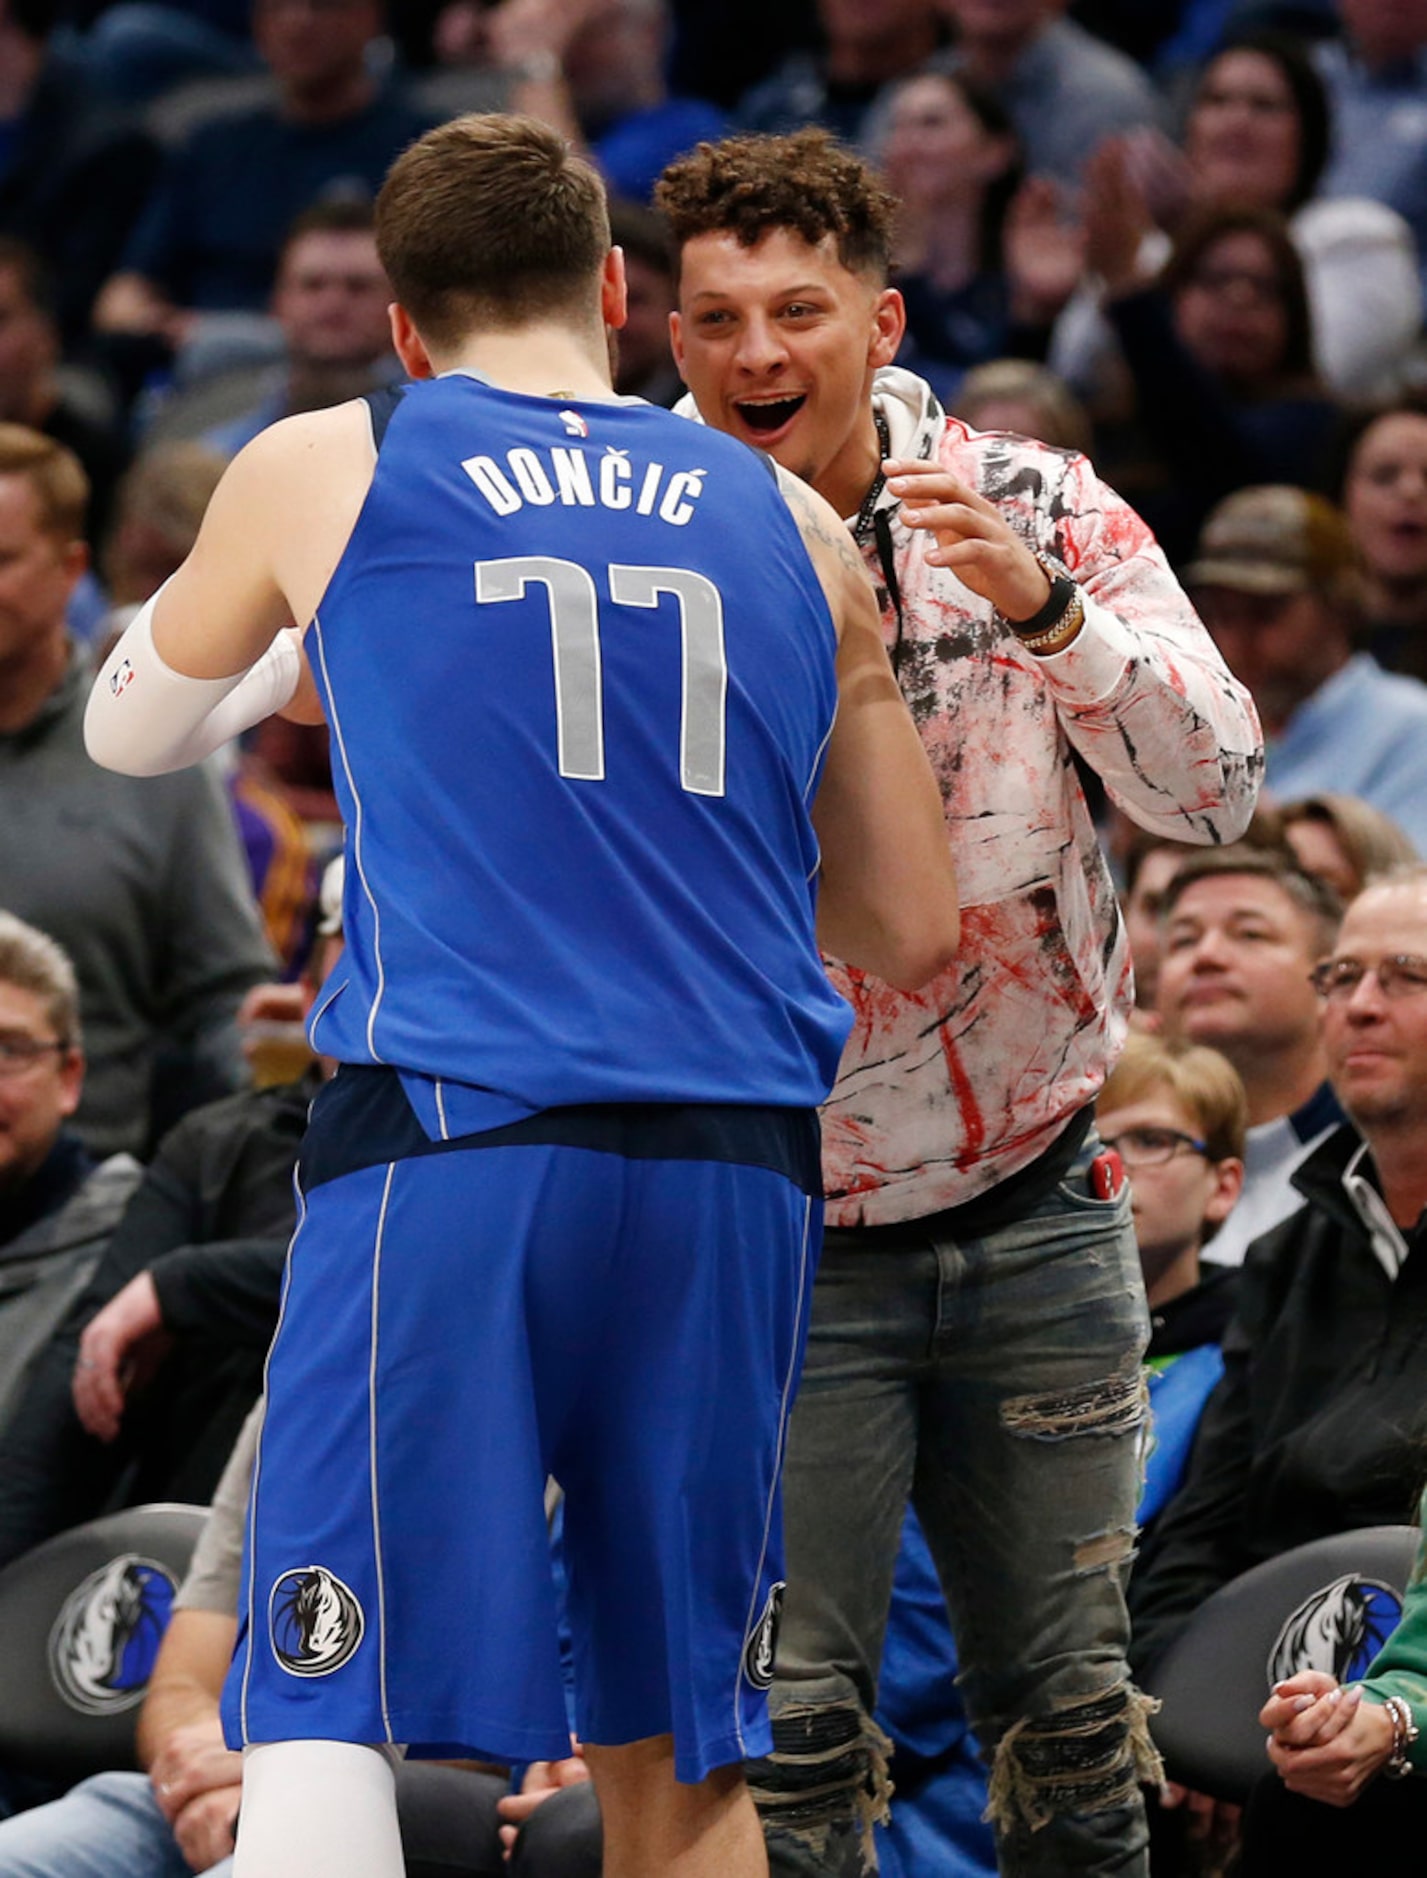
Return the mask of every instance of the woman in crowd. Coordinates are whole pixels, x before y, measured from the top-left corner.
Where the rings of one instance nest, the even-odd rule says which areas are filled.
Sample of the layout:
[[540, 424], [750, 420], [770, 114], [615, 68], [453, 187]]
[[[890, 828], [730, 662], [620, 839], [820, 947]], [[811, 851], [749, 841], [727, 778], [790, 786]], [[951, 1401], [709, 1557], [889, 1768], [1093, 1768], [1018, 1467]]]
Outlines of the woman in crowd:
[[1362, 559], [1364, 578], [1365, 643], [1379, 661], [1390, 668], [1427, 679], [1427, 397], [1419, 391], [1357, 418], [1347, 437], [1340, 499]]
[[[1358, 198], [1320, 198], [1315, 194], [1328, 154], [1331, 132], [1328, 96], [1303, 46], [1287, 34], [1265, 31], [1237, 38], [1207, 63], [1190, 104], [1181, 150], [1153, 130], [1114, 144], [1139, 200], [1144, 247], [1139, 266], [1147, 276], [1159, 268], [1187, 218], [1216, 207], [1254, 208], [1283, 215], [1303, 266], [1313, 324], [1316, 370], [1335, 395], [1358, 398], [1391, 391], [1422, 325], [1421, 287], [1412, 232], [1400, 216], [1380, 203]], [[1058, 326], [1050, 358], [1057, 369], [1087, 393], [1104, 378], [1105, 328], [1094, 318], [1094, 293], [1082, 288]]]
[[[1086, 227], [1088, 260], [1105, 283], [1105, 312], [1115, 331], [1133, 389], [1132, 423], [1141, 466], [1134, 476], [1121, 469], [1116, 485], [1130, 494], [1174, 561], [1188, 556], [1207, 511], [1226, 494], [1251, 484], [1311, 482], [1336, 418], [1336, 408], [1314, 372], [1311, 321], [1301, 262], [1283, 221], [1271, 211], [1223, 208], [1199, 212], [1185, 225], [1160, 276], [1146, 280], [1141, 261], [1140, 205], [1116, 151], [1108, 148], [1092, 160]], [[1097, 463], [1116, 451], [1103, 433]]]
[[1006, 216], [1023, 174], [1020, 146], [1005, 109], [991, 92], [958, 71], [925, 68], [896, 87], [889, 101], [881, 164], [887, 184], [900, 199], [896, 278], [907, 305], [908, 333], [898, 360], [928, 378], [942, 398], [952, 397], [966, 369], [1010, 351], [1013, 310], [1002, 248]]

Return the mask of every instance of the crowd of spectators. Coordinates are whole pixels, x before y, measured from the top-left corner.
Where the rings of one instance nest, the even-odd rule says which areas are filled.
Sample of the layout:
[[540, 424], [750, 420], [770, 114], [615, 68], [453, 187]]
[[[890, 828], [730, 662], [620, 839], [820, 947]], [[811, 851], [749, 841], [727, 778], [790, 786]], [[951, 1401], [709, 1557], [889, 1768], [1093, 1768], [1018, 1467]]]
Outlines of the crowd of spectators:
[[[1103, 839], [1121, 880], [1142, 1030], [1101, 1111], [1136, 1181], [1169, 1223], [1137, 1217], [1155, 1330], [1150, 1362], [1164, 1425], [1152, 1534], [1134, 1574], [1138, 1653], [1149, 1664], [1210, 1588], [1260, 1558], [1330, 1529], [1410, 1516], [1426, 1470], [1427, 1400], [1409, 1274], [1422, 1199], [1360, 1065], [1353, 1040], [1427, 1009], [1427, 901], [1413, 865], [1427, 840], [1427, 0], [527, 0], [22, 0], [0, 1], [0, 1562], [73, 1520], [138, 1497], [208, 1497], [258, 1387], [293, 1203], [285, 1176], [317, 1069], [256, 1089], [240, 1041], [259, 985], [289, 1018], [331, 932], [316, 885], [339, 840], [324, 730], [272, 722], [205, 769], [146, 781], [99, 775], [83, 751], [78, 722], [93, 656], [189, 551], [223, 463], [269, 422], [371, 391], [397, 377], [370, 204], [391, 159], [429, 125], [461, 109], [528, 109], [586, 147], [608, 179], [631, 286], [616, 387], [671, 407], [682, 393], [666, 331], [677, 283], [652, 189], [665, 164], [703, 138], [821, 124], [875, 162], [900, 204], [895, 273], [909, 316], [900, 357], [966, 423], [1081, 452], [1145, 517], [1263, 723], [1268, 751], [1262, 810], [1244, 843], [1196, 855], [1104, 811]], [[883, 1841], [887, 1869], [993, 1869], [936, 1581], [909, 1528], [888, 1645], [886, 1722], [900, 1753], [909, 1824]], [[583, 1791], [543, 1865], [532, 1833], [513, 1870], [597, 1870], [599, 1824]], [[577, 1753], [487, 1819], [492, 1870], [547, 1796], [584, 1785]], [[121, 1395], [88, 1417], [68, 1394], [84, 1335]], [[1188, 1869], [1162, 1830], [1155, 1872]], [[38, 1798], [0, 1775], [0, 1809]]]

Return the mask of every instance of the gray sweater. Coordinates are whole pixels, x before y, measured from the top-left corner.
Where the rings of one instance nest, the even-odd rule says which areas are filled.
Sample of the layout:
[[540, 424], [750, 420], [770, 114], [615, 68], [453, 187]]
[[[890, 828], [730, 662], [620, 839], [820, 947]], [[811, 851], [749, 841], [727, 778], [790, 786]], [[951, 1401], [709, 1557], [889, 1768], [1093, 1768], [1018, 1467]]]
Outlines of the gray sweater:
[[76, 657], [62, 683], [26, 728], [0, 736], [0, 905], [52, 935], [70, 954], [78, 975], [88, 1068], [83, 1102], [74, 1124], [95, 1153], [144, 1152], [151, 1141], [156, 1073], [182, 1094], [168, 1105], [174, 1110], [237, 1087], [243, 1075], [234, 1019], [244, 992], [274, 971], [232, 816], [220, 779], [207, 766], [147, 780], [113, 774], [94, 766], [83, 746], [81, 727], [90, 674]]

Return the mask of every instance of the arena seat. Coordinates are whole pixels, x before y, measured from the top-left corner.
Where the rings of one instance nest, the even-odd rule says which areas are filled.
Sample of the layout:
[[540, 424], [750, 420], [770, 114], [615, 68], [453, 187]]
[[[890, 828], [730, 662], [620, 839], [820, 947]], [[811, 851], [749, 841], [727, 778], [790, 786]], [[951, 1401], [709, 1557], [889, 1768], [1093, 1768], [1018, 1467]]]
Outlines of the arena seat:
[[1256, 1719], [1273, 1683], [1297, 1670], [1317, 1667], [1347, 1682], [1360, 1677], [1400, 1617], [1402, 1595], [1423, 1537], [1418, 1526], [1369, 1527], [1313, 1541], [1254, 1567], [1210, 1596], [1142, 1684], [1161, 1704], [1150, 1725], [1170, 1779], [1222, 1800], [1240, 1802], [1266, 1767], [1265, 1733]]
[[10, 1563], [0, 1574], [0, 1762], [20, 1770], [74, 1781], [103, 1770], [135, 1768], [134, 1723], [179, 1586], [208, 1509], [158, 1502], [116, 1512], [61, 1533]]

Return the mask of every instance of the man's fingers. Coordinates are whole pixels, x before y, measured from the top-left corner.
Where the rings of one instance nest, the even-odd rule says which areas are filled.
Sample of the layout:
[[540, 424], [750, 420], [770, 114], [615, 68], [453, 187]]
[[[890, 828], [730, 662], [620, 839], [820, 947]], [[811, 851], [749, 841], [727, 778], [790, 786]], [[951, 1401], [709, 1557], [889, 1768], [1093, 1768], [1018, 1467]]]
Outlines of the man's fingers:
[[963, 538], [992, 541], [999, 545], [1007, 545], [1004, 527], [997, 518], [986, 516], [962, 503], [932, 503], [905, 510], [903, 518], [909, 527], [924, 529], [939, 533], [952, 532]]
[[497, 1812], [501, 1819], [517, 1826], [525, 1821], [558, 1788], [547, 1787], [523, 1793], [503, 1796], [497, 1803]]

